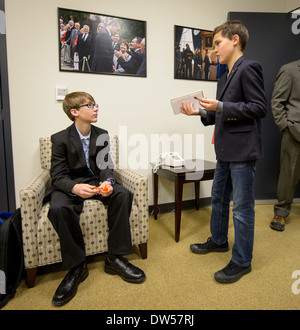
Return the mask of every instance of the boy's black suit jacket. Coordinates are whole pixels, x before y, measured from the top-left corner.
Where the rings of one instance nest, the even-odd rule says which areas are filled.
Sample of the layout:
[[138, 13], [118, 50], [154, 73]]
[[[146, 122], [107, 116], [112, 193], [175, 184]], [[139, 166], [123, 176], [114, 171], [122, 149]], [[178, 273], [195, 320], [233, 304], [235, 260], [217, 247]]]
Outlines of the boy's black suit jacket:
[[242, 56], [235, 63], [228, 77], [226, 73], [222, 75], [218, 82], [217, 89], [217, 100], [223, 101], [223, 111], [207, 111], [207, 118], [201, 118], [204, 125], [215, 125], [215, 138], [214, 140], [217, 159], [226, 162], [233, 162], [246, 161], [260, 159], [263, 155], [261, 128], [261, 118], [266, 116], [267, 103], [264, 88], [264, 84], [261, 66], [258, 62], [247, 60]]
[[47, 193], [48, 198], [53, 190], [58, 190], [66, 193], [70, 193], [73, 186], [78, 183], [88, 183], [94, 185], [113, 177], [113, 164], [109, 154], [109, 137], [107, 131], [91, 125], [91, 129], [89, 153], [90, 169], [87, 166], [81, 140], [74, 124], [70, 126], [70, 127], [51, 136], [52, 146], [51, 168], [50, 172], [52, 181], [52, 186]]

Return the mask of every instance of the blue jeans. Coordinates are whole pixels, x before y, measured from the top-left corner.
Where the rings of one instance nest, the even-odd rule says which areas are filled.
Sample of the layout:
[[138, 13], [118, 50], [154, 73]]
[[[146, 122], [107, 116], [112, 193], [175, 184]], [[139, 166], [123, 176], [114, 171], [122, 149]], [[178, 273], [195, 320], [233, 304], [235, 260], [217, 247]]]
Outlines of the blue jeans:
[[232, 250], [232, 261], [237, 264], [243, 267], [247, 267], [251, 264], [253, 248], [255, 215], [254, 208], [255, 203], [254, 198], [254, 177], [256, 161], [236, 162], [223, 162], [218, 159], [216, 167], [212, 189], [212, 204], [211, 227], [212, 241], [218, 244], [224, 244], [228, 239], [229, 207], [231, 192], [233, 199], [233, 219], [235, 234], [235, 241]]

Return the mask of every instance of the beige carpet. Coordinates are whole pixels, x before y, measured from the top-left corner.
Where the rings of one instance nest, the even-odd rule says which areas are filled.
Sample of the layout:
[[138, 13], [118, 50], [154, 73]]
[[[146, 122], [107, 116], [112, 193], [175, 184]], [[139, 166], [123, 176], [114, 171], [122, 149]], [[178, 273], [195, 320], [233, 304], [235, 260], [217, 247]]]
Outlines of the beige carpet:
[[[86, 281], [79, 286], [77, 294], [74, 299], [59, 309], [98, 309], [167, 310], [242, 309], [300, 309], [300, 295], [292, 293], [292, 285], [297, 279], [292, 279], [292, 273], [296, 270], [300, 270], [300, 204], [294, 204], [285, 232], [277, 232], [269, 229], [269, 223], [273, 213], [273, 205], [256, 205], [256, 225], [254, 255], [252, 266], [253, 271], [234, 284], [221, 284], [215, 281], [213, 277], [214, 272], [224, 267], [229, 261], [231, 257], [231, 250], [226, 253], [217, 253], [205, 255], [197, 255], [190, 252], [189, 245], [193, 243], [206, 241], [209, 234], [210, 207], [203, 208], [198, 211], [194, 210], [183, 211], [182, 215], [181, 234], [180, 242], [176, 243], [174, 239], [174, 213], [160, 215], [158, 220], [150, 219], [150, 239], [148, 245], [148, 260], [141, 260], [137, 247], [129, 258], [133, 263], [145, 271], [147, 279], [143, 284], [137, 285], [127, 283], [117, 276], [112, 276], [105, 273], [103, 268], [105, 255], [88, 258], [90, 274]], [[25, 279], [21, 282], [16, 295], [4, 308], [8, 310], [27, 309], [58, 309], [51, 305], [52, 296], [65, 273], [60, 270], [60, 265], [52, 265], [40, 269], [35, 288], [27, 289]], [[230, 248], [233, 243], [233, 227], [231, 218], [230, 224], [229, 237]], [[295, 288], [300, 288], [300, 283]]]

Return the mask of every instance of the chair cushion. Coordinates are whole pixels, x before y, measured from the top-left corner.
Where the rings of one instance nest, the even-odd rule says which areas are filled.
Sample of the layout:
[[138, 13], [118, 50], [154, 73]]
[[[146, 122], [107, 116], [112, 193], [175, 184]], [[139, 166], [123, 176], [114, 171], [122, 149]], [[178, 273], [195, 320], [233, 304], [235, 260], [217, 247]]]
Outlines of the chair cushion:
[[[90, 255], [107, 252], [108, 248], [107, 244], [108, 234], [107, 208], [98, 200], [85, 200], [83, 210], [80, 216], [80, 223], [85, 243], [86, 255]], [[39, 266], [59, 262], [62, 260], [61, 255], [59, 238], [47, 216], [48, 214], [50, 203], [46, 203], [43, 207], [38, 217], [38, 231], [37, 236], [39, 260]], [[130, 220], [131, 226], [132, 244], [139, 244], [141, 240], [140, 233], [138, 212], [137, 205], [133, 202], [132, 210]]]

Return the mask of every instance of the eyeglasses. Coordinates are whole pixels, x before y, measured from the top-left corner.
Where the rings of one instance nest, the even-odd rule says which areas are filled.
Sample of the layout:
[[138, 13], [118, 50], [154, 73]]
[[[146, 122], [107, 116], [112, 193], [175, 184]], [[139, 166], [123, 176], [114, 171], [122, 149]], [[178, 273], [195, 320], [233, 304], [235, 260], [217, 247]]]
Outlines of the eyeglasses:
[[94, 109], [95, 107], [98, 108], [98, 104], [91, 103], [87, 103], [89, 104], [85, 104], [77, 107], [75, 108], [78, 109], [82, 107], [88, 107], [88, 109]]

